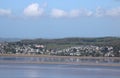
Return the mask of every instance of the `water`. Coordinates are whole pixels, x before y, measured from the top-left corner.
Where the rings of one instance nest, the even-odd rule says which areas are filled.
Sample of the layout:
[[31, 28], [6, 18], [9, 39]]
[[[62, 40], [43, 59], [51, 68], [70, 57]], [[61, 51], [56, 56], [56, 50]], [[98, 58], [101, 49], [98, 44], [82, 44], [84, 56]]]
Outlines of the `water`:
[[62, 65], [52, 64], [6, 64], [8, 63], [4, 64], [4, 63], [2, 64], [1, 62], [0, 67], [0, 78], [120, 78], [120, 70], [118, 68], [110, 67], [112, 68], [102, 67], [95, 67], [87, 66], [71, 65], [64, 65], [60, 64]]
[[[92, 66], [86, 65], [85, 67], [85, 65], [69, 64], [34, 64], [22, 63], [24, 64], [20, 63], [8, 63], [0, 62], [0, 78], [120, 78], [120, 66]], [[9, 60], [10, 61], [37, 61], [35, 60], [36, 58], [39, 59], [37, 58], [39, 57], [0, 57], [0, 60], [3, 61]], [[43, 58], [45, 59], [47, 59], [46, 61], [50, 59], [46, 58]], [[40, 60], [37, 60], [40, 61], [42, 58], [39, 58], [40, 59]], [[45, 60], [42, 60], [42, 62], [43, 61]]]

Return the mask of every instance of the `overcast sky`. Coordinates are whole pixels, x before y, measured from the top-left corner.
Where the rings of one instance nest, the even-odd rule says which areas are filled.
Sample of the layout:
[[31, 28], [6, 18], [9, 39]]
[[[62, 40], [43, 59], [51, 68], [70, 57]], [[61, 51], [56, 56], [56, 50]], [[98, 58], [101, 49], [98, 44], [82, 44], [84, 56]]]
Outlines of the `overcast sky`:
[[120, 0], [0, 0], [0, 37], [11, 38], [54, 38], [73, 37], [96, 37], [115, 36], [120, 37]]

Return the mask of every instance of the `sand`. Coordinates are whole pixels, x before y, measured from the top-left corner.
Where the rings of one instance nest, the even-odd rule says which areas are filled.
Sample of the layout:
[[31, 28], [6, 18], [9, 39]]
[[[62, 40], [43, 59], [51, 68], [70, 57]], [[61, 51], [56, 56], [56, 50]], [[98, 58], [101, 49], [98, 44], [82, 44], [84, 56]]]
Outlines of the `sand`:
[[[76, 62], [43, 62], [39, 61], [41, 62], [34, 61], [36, 62], [30, 61], [19, 61], [21, 62], [15, 61], [4, 61], [0, 60], [0, 63], [18, 63], [25, 64], [23, 63], [36, 64], [72, 64], [81, 65], [85, 65], [98, 66], [120, 66], [120, 63], [110, 63], [112, 64], [106, 63], [92, 63], [88, 62], [90, 63], [84, 62], [86, 63]], [[21, 54], [0, 54], [0, 56], [11, 57], [42, 57], [53, 58], [51, 57], [60, 58], [74, 58], [87, 59], [114, 59], [112, 60], [116, 59], [120, 60], [120, 57], [85, 57], [71, 56], [59, 56], [45, 55], [35, 55]]]

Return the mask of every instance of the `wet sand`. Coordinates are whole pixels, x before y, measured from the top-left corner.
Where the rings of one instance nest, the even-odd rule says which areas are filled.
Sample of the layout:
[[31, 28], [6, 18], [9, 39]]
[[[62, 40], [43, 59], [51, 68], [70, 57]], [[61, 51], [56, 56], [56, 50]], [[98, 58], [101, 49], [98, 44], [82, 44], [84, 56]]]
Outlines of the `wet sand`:
[[106, 58], [115, 59], [119, 59], [120, 61], [120, 57], [93, 57], [79, 56], [63, 56], [49, 55], [39, 55], [25, 54], [0, 54], [0, 56], [7, 56], [11, 57], [9, 56], [14, 57], [52, 57], [65, 58], [77, 58], [90, 59], [108, 59]]
[[[96, 66], [120, 66], [120, 63], [110, 63], [112, 64], [106, 63], [101, 63], [95, 62], [97, 63], [87, 62], [89, 63], [85, 62], [86, 63], [80, 62], [49, 62], [41, 61], [43, 62], [39, 61], [9, 61], [5, 60], [5, 61], [0, 60], [0, 63], [18, 63], [25, 64], [23, 63], [30, 64], [68, 64], [79, 65], [83, 65]], [[39, 57], [50, 58], [54, 57], [55, 58], [74, 58], [87, 59], [116, 59], [120, 60], [120, 57], [84, 57], [70, 56], [58, 56], [44, 55], [35, 55], [21, 54], [0, 54], [0, 58], [1, 56], [8, 57]]]
[[0, 61], [0, 63], [9, 63], [13, 64], [11, 63], [18, 64], [67, 64], [76, 65], [80, 65], [93, 66], [116, 66], [120, 67], [120, 64], [109, 64], [101, 63], [103, 64], [99, 63], [79, 63], [65, 62], [36, 62], [26, 61], [22, 62], [14, 61]]

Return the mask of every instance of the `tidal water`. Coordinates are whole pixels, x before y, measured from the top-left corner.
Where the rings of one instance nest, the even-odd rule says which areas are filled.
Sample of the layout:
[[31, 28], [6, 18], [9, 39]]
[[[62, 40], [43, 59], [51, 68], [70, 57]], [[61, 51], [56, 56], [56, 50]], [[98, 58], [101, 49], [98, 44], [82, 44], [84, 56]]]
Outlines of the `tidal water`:
[[[8, 63], [0, 62], [0, 78], [120, 78], [120, 66], [92, 66], [86, 65], [85, 67], [85, 65], [69, 64], [39, 64], [17, 63]], [[0, 60], [5, 61], [7, 60], [12, 61], [10, 60], [19, 61], [36, 61], [35, 58], [35, 57], [6, 57], [0, 57]], [[39, 60], [37, 61], [40, 61], [40, 57]], [[44, 61], [43, 59], [42, 61]]]

